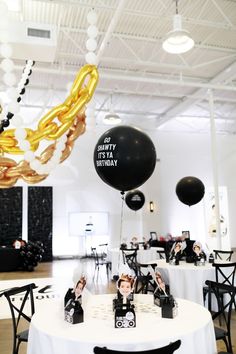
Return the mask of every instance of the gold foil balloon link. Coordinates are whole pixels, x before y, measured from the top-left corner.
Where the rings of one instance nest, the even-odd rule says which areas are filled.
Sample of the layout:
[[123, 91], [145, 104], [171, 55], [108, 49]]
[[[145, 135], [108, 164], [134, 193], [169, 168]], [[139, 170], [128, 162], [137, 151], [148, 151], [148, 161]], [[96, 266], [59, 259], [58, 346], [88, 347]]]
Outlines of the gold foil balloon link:
[[[68, 130], [67, 139], [64, 151], [62, 153], [60, 163], [64, 161], [71, 153], [76, 139], [85, 132], [85, 106], [91, 99], [96, 87], [98, 80], [98, 75], [96, 67], [91, 65], [85, 65], [80, 71], [76, 78], [71, 90], [70, 94], [65, 103], [54, 108], [45, 115], [40, 121], [38, 125], [38, 130], [34, 131], [27, 129], [27, 138], [31, 145], [31, 150], [35, 151], [38, 147], [39, 143], [43, 138], [57, 140]], [[9, 158], [0, 157], [0, 188], [9, 188], [15, 185], [19, 178], [30, 184], [34, 184], [42, 181], [47, 178], [47, 175], [40, 175], [30, 168], [29, 163], [23, 160], [18, 163]], [[17, 154], [22, 154], [25, 152], [20, 150], [14, 137], [14, 130], [10, 129], [3, 132], [0, 136], [0, 151]], [[45, 149], [38, 158], [41, 163], [46, 163], [52, 157], [55, 147], [55, 143]], [[90, 76], [87, 85], [81, 88], [88, 76]], [[55, 119], [63, 124], [59, 126], [51, 120]]]
[[[40, 175], [30, 168], [29, 163], [24, 160], [19, 162], [18, 165], [14, 160], [7, 158], [0, 158], [0, 188], [8, 188], [13, 186], [17, 181], [20, 178], [29, 184], [33, 184], [38, 183], [46, 179], [48, 175]], [[73, 125], [70, 129], [67, 135], [67, 139], [65, 148], [61, 156], [60, 163], [64, 161], [71, 153], [73, 148], [74, 142], [85, 130], [85, 117], [84, 113], [76, 117], [74, 121]], [[55, 143], [49, 146], [43, 151], [38, 159], [42, 163], [46, 163], [52, 156], [54, 152], [55, 148]]]
[[[36, 151], [38, 145], [43, 139], [50, 140], [58, 140], [73, 124], [75, 117], [85, 109], [85, 105], [91, 100], [98, 82], [98, 74], [96, 66], [88, 64], [81, 68], [81, 69], [78, 73], [70, 91], [70, 93], [65, 102], [53, 108], [39, 121], [37, 130], [27, 129], [27, 140], [30, 142], [32, 151]], [[25, 154], [17, 145], [18, 143], [15, 137], [15, 129], [10, 129], [4, 131], [0, 136], [0, 150], [10, 154]]]

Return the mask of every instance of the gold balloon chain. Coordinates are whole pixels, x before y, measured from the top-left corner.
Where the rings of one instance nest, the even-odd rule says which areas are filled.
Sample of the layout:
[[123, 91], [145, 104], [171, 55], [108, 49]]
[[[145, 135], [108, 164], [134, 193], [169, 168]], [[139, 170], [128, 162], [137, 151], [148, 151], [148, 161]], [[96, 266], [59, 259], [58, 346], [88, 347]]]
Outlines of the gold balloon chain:
[[[67, 139], [65, 143], [65, 148], [60, 159], [60, 163], [66, 159], [70, 155], [75, 141], [85, 130], [85, 116], [84, 112], [86, 104], [91, 100], [98, 82], [98, 72], [96, 66], [92, 65], [85, 65], [78, 73], [70, 91], [70, 94], [65, 102], [53, 108], [39, 121], [37, 130], [25, 129], [27, 133], [26, 139], [30, 144], [30, 150], [34, 152], [38, 149], [40, 143], [43, 139], [50, 140], [58, 140], [62, 135], [66, 133]], [[0, 188], [12, 187], [20, 177], [28, 183], [36, 183], [45, 179], [48, 174], [39, 174], [32, 169], [27, 161], [23, 160], [18, 163], [11, 159], [6, 157], [0, 157]], [[13, 154], [23, 154], [26, 152], [21, 149], [15, 136], [15, 129], [4, 130], [0, 136], [0, 151], [2, 156], [6, 153]], [[52, 156], [56, 146], [56, 142], [46, 148], [37, 159], [43, 164], [47, 163]]]

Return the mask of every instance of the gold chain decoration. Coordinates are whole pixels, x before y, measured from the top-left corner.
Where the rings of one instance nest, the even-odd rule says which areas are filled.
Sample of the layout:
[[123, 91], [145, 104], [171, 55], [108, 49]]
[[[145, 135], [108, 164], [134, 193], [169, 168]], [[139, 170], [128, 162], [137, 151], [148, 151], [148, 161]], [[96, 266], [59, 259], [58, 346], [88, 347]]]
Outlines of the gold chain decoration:
[[[70, 93], [65, 102], [53, 108], [39, 121], [36, 131], [26, 128], [27, 134], [27, 139], [30, 143], [30, 148], [33, 152], [37, 150], [40, 142], [44, 139], [49, 140], [58, 140], [63, 134], [67, 133], [67, 139], [65, 148], [62, 153], [60, 163], [66, 159], [70, 155], [75, 141], [85, 130], [85, 116], [84, 112], [86, 104], [91, 100], [98, 82], [98, 74], [96, 66], [92, 65], [85, 65], [78, 73], [70, 91]], [[40, 175], [30, 168], [29, 163], [24, 160], [18, 163], [11, 159], [6, 157], [0, 157], [0, 188], [6, 188], [11, 187], [21, 178], [28, 183], [36, 183], [45, 179], [47, 175]], [[24, 151], [19, 148], [17, 139], [15, 139], [15, 129], [9, 129], [1, 133], [0, 138], [0, 151], [2, 156], [6, 153], [13, 154], [24, 154]], [[55, 147], [55, 143], [45, 149], [38, 158], [41, 163], [45, 163], [52, 157]]]

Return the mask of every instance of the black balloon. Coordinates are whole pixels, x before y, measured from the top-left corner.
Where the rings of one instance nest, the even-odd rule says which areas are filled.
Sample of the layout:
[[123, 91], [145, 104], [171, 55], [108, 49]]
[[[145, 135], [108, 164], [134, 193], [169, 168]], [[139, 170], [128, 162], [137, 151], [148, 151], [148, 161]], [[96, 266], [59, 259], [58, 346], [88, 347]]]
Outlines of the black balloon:
[[190, 206], [196, 204], [201, 201], [205, 193], [205, 189], [204, 185], [201, 180], [195, 177], [189, 176], [183, 178], [177, 183], [176, 188], [176, 193], [180, 201], [185, 204]]
[[121, 191], [128, 191], [136, 188], [143, 184], [152, 174], [155, 168], [156, 162], [156, 153], [154, 144], [147, 134], [136, 128], [124, 125], [108, 129], [99, 139], [95, 147], [94, 154], [94, 163], [96, 171], [101, 179], [110, 186]]
[[142, 208], [144, 204], [145, 200], [145, 196], [144, 195], [141, 191], [138, 190], [128, 191], [125, 197], [125, 201], [128, 207], [131, 209], [136, 211]]

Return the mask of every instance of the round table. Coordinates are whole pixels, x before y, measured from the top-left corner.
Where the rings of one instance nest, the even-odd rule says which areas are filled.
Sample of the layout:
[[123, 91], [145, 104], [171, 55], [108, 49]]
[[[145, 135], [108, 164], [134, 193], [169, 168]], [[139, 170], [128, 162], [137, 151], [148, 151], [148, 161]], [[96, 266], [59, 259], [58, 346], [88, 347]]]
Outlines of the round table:
[[170, 287], [170, 291], [173, 296], [183, 298], [197, 303], [203, 305], [203, 289], [206, 280], [215, 280], [215, 270], [210, 263], [206, 262], [204, 266], [196, 266], [192, 263], [187, 263], [181, 260], [179, 265], [172, 265], [168, 263], [164, 260], [156, 260], [157, 268], [162, 275], [164, 280]]
[[62, 302], [56, 302], [52, 305], [46, 305], [44, 310], [34, 314], [30, 325], [29, 338], [27, 349], [27, 354], [40, 354], [44, 353], [51, 354], [77, 354], [81, 353], [86, 354], [92, 354], [94, 346], [106, 346], [111, 349], [136, 351], [141, 350], [146, 350], [161, 347], [166, 345], [173, 341], [180, 339], [182, 343], [176, 354], [217, 354], [213, 324], [210, 313], [202, 306], [186, 300], [180, 299], [176, 299], [178, 306], [178, 314], [174, 319], [161, 318], [161, 309], [153, 304], [153, 295], [135, 295], [134, 299], [136, 318], [136, 328], [115, 328], [114, 323], [114, 314], [112, 310], [112, 301], [115, 296], [114, 294], [107, 295], [91, 295], [87, 300], [86, 305], [83, 301], [84, 317], [84, 322], [77, 324], [70, 324], [64, 320], [64, 311]]

